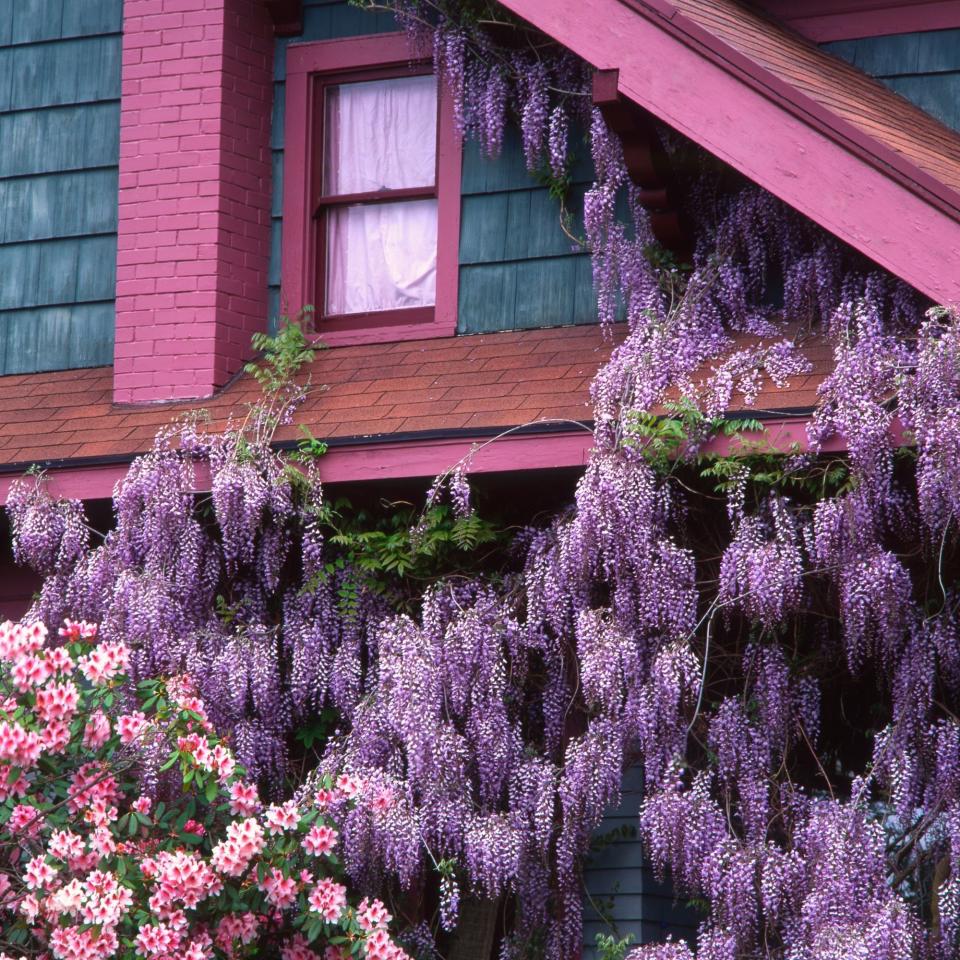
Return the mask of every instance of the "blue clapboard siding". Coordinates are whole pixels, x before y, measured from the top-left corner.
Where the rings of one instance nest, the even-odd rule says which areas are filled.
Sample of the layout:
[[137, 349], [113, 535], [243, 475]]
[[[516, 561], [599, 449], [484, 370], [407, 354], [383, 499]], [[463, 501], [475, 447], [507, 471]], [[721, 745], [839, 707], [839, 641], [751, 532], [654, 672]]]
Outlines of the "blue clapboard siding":
[[[466, 143], [463, 157], [458, 320], [458, 333], [474, 333], [587, 323], [597, 320], [589, 254], [574, 250], [574, 243], [561, 227], [559, 202], [526, 170], [519, 134], [510, 126], [500, 157], [486, 158], [476, 143]], [[585, 190], [592, 179], [592, 169], [583, 146], [570, 174], [572, 183], [566, 204], [579, 223]], [[582, 138], [574, 137], [571, 142], [579, 144]]]
[[122, 0], [0, 0], [0, 373], [18, 373], [106, 364], [112, 361], [114, 320]]
[[296, 312], [303, 304], [280, 304], [283, 153], [286, 62], [286, 48], [289, 43], [337, 39], [346, 37], [394, 31], [398, 29], [395, 19], [390, 13], [366, 11], [341, 0], [304, 0], [303, 31], [298, 37], [276, 39], [274, 51], [274, 93], [271, 138], [273, 165], [272, 224], [271, 255], [269, 269], [269, 308], [272, 327], [281, 312]]
[[943, 30], [836, 42], [825, 44], [824, 48], [878, 79], [953, 129], [960, 131], [960, 30]]
[[620, 806], [608, 813], [594, 835], [600, 840], [625, 827], [633, 831], [633, 836], [607, 843], [591, 855], [584, 872], [584, 960], [594, 960], [597, 933], [611, 934], [618, 938], [633, 935], [635, 944], [663, 941], [669, 934], [675, 938], [692, 938], [701, 917], [675, 899], [669, 886], [657, 882], [643, 853], [642, 845], [635, 834], [642, 793], [642, 777], [639, 768], [632, 768], [625, 775]]

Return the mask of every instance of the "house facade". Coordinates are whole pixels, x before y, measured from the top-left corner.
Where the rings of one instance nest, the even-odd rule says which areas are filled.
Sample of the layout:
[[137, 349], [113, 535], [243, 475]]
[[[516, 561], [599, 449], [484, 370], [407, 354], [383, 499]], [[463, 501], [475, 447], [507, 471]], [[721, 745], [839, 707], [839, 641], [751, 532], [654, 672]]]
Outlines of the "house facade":
[[[0, 503], [25, 468], [42, 465], [54, 492], [98, 504], [171, 419], [202, 407], [221, 429], [258, 390], [242, 372], [252, 335], [311, 304], [324, 345], [311, 374], [318, 385], [297, 418], [330, 446], [318, 469], [328, 484], [360, 484], [429, 479], [493, 436], [470, 463], [473, 473], [550, 478], [583, 466], [591, 445], [588, 386], [611, 346], [598, 329], [589, 253], [571, 246], [547, 187], [528, 175], [516, 133], [493, 161], [460, 140], [450, 96], [411, 51], [389, 14], [367, 12], [341, 0], [19, 0], [0, 15]], [[653, 150], [644, 117], [666, 123], [933, 300], [960, 303], [960, 5], [953, 2], [766, 0], [762, 11], [731, 0], [503, 0], [503, 5], [595, 67], [594, 98], [638, 159], [630, 171], [650, 195], [655, 222], [669, 226], [666, 186], [646, 171]], [[615, 895], [613, 914], [622, 930], [646, 939], [679, 922], [668, 891], [654, 885], [634, 843], [606, 847], [588, 871], [588, 888], [598, 901]], [[762, 398], [772, 435], [785, 446], [799, 442], [828, 360], [820, 357], [813, 376]], [[0, 610], [21, 612], [34, 585], [4, 557]], [[584, 155], [571, 169], [571, 202], [576, 207], [593, 175]], [[629, 790], [611, 825], [632, 820], [639, 793]], [[601, 926], [588, 912], [586, 943]]]

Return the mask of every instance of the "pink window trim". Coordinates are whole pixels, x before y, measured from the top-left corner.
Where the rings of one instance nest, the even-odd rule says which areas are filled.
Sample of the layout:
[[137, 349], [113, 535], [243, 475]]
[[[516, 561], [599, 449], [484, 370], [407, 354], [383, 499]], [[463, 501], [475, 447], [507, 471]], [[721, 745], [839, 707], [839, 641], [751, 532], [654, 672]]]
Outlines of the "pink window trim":
[[[311, 127], [313, 113], [311, 76], [409, 64], [411, 52], [405, 34], [393, 33], [289, 45], [287, 55], [284, 143], [283, 212], [281, 262], [281, 303], [285, 313], [296, 313], [303, 305], [314, 304], [313, 275], [314, 254], [311, 228], [313, 151]], [[456, 129], [452, 99], [441, 83], [437, 157], [438, 239], [435, 307], [429, 311], [416, 311], [416, 318], [397, 317], [397, 310], [385, 314], [381, 323], [375, 313], [348, 326], [337, 324], [319, 335], [325, 344], [332, 346], [451, 336], [456, 332], [460, 211], [461, 139]]]

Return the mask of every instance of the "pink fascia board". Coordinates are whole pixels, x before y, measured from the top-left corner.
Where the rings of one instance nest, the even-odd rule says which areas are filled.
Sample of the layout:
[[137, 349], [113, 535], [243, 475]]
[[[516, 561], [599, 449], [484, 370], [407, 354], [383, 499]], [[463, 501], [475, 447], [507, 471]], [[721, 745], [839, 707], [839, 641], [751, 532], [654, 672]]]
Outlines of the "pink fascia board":
[[960, 4], [955, 0], [854, 0], [761, 0], [762, 7], [804, 36], [817, 43], [907, 33], [960, 28]]
[[[499, 437], [443, 437], [387, 442], [374, 440], [331, 448], [318, 462], [319, 475], [323, 483], [350, 483], [383, 480], [435, 477], [464, 462], [467, 474], [480, 474], [585, 467], [593, 447], [593, 433], [584, 427], [545, 435], [506, 432]], [[744, 432], [740, 439], [717, 436], [702, 446], [703, 453], [725, 456], [737, 453], [739, 441], [754, 442], [775, 453], [808, 452], [812, 449], [807, 432], [809, 416], [783, 416], [765, 421], [763, 432]], [[128, 463], [91, 466], [51, 468], [45, 473], [52, 495], [81, 500], [110, 499], [116, 484], [127, 475]], [[207, 465], [195, 466], [194, 490], [199, 493], [210, 492], [210, 475]], [[837, 434], [820, 445], [819, 453], [842, 454], [848, 449], [845, 439]], [[899, 419], [894, 416], [890, 429], [891, 442], [897, 446], [910, 442]], [[17, 475], [0, 476], [0, 507], [6, 503], [10, 487]]]
[[[281, 284], [281, 311], [289, 315], [314, 302], [313, 279], [315, 252], [311, 240], [310, 222], [313, 205], [311, 172], [315, 162], [311, 132], [313, 111], [311, 75], [332, 74], [367, 68], [410, 64], [412, 57], [408, 38], [400, 32], [343, 39], [291, 44], [287, 49], [286, 61]], [[456, 331], [459, 271], [460, 192], [462, 143], [455, 124], [453, 98], [441, 84], [438, 135], [438, 245], [435, 310], [430, 323], [392, 323], [388, 326], [359, 326], [355, 329], [323, 332], [320, 338], [328, 347], [452, 336]]]
[[953, 268], [960, 257], [960, 196], [893, 151], [876, 142], [685, 17], [665, 0], [503, 0], [504, 5], [599, 69], [618, 70], [619, 92], [686, 136], [939, 304], [960, 303], [960, 274]]
[[[444, 438], [386, 443], [374, 441], [333, 448], [318, 461], [319, 476], [324, 483], [360, 482], [379, 479], [432, 478], [455, 466], [463, 458], [469, 458], [468, 473], [482, 473], [585, 466], [592, 444], [592, 433], [585, 430], [545, 435], [508, 435], [490, 442], [489, 438]], [[54, 496], [84, 500], [108, 499], [112, 496], [115, 484], [126, 476], [128, 464], [121, 463], [98, 466], [52, 468], [46, 472], [49, 489]], [[195, 492], [208, 492], [210, 488], [209, 469], [198, 465], [195, 475]], [[0, 506], [6, 503], [11, 484], [19, 477], [9, 474], [0, 478]]]

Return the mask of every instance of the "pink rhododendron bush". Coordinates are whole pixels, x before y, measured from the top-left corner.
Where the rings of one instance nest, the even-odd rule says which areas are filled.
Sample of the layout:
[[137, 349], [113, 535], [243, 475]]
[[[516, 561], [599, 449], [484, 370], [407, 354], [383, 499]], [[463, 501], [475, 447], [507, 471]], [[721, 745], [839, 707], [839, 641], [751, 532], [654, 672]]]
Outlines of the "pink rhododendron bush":
[[[282, 804], [263, 805], [228, 746], [217, 738], [189, 677], [184, 675], [132, 684], [125, 677], [130, 652], [123, 642], [100, 642], [94, 624], [67, 621], [55, 636], [42, 624], [0, 624], [0, 957], [25, 956], [71, 960], [237, 957], [279, 953], [286, 960], [364, 956], [374, 960], [402, 960], [406, 956], [386, 932], [391, 918], [380, 901], [367, 899], [353, 905], [342, 879], [335, 819], [350, 808], [363, 785], [347, 775]], [[143, 775], [160, 754], [163, 758], [156, 781], [146, 791]]]

